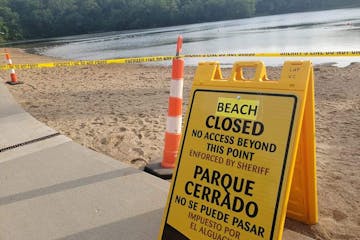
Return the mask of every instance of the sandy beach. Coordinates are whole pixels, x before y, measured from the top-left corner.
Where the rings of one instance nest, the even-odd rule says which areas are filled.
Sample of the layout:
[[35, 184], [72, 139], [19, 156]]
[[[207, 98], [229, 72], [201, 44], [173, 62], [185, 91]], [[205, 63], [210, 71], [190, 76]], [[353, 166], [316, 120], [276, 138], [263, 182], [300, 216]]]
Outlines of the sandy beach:
[[[139, 168], [162, 156], [171, 74], [171, 68], [167, 67], [150, 66], [134, 64], [135, 65], [101, 65], [42, 69], [16, 70], [18, 78], [26, 84], [8, 87], [11, 92], [24, 109], [40, 121], [87, 147]], [[307, 226], [288, 219], [286, 226], [291, 229], [317, 239], [333, 240], [360, 239], [360, 119], [360, 82], [358, 78], [360, 71], [360, 63], [354, 63], [344, 68], [333, 67], [329, 65], [315, 66], [315, 87], [318, 195], [319, 207], [319, 225]], [[29, 54], [19, 49], [9, 49], [14, 63], [34, 63], [60, 61], [51, 58]], [[195, 68], [186, 66], [184, 84], [184, 112], [185, 112]], [[267, 67], [270, 78], [280, 75], [281, 67]], [[9, 80], [9, 71], [0, 71], [0, 79]], [[6, 64], [5, 60], [1, 59], [0, 64]], [[230, 71], [224, 70], [225, 76]]]

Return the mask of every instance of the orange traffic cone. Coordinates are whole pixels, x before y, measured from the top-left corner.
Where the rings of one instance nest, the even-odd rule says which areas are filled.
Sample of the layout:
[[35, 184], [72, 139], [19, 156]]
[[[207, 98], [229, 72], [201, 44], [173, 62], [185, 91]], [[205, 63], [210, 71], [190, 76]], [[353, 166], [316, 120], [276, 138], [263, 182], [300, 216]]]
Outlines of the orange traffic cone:
[[7, 51], [5, 54], [5, 57], [7, 61], [9, 66], [11, 67], [10, 72], [10, 76], [11, 80], [6, 82], [8, 84], [12, 85], [23, 84], [23, 82], [17, 80], [17, 76], [15, 72], [15, 70], [12, 66], [13, 64], [9, 53]]
[[180, 143], [181, 137], [182, 113], [183, 89], [184, 65], [184, 59], [178, 57], [180, 53], [181, 49], [182, 41], [181, 35], [178, 40], [177, 49], [177, 58], [173, 59], [172, 72], [172, 76], [168, 109], [167, 124], [165, 136], [165, 144], [163, 154], [163, 158], [161, 166], [165, 168], [174, 168]]
[[173, 170], [176, 161], [181, 138], [182, 114], [183, 88], [184, 66], [184, 58], [179, 57], [182, 49], [183, 38], [179, 35], [177, 43], [176, 58], [173, 59], [172, 68], [172, 78], [171, 82], [170, 95], [168, 105], [168, 112], [164, 146], [163, 157], [161, 163], [157, 162], [149, 165], [145, 167], [145, 171], [164, 179], [171, 179]]

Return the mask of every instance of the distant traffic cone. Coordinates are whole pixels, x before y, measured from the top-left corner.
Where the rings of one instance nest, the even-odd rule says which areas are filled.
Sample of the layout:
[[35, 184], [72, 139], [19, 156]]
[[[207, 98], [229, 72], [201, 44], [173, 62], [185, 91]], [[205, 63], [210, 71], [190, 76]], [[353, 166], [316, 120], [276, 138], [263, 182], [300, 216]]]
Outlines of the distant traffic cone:
[[182, 36], [179, 36], [177, 41], [176, 58], [173, 59], [172, 68], [172, 77], [170, 91], [170, 95], [168, 105], [168, 112], [164, 146], [163, 157], [161, 163], [157, 162], [149, 165], [145, 167], [145, 171], [164, 179], [170, 179], [172, 176], [173, 169], [175, 166], [181, 138], [182, 114], [183, 88], [184, 66], [184, 59], [180, 57], [180, 52], [181, 54], [183, 40]]
[[11, 80], [6, 82], [7, 84], [14, 85], [23, 84], [23, 82], [17, 80], [17, 76], [15, 72], [15, 70], [12, 66], [13, 64], [9, 53], [7, 51], [5, 54], [5, 57], [7, 61], [9, 66], [11, 67], [10, 72], [10, 76]]

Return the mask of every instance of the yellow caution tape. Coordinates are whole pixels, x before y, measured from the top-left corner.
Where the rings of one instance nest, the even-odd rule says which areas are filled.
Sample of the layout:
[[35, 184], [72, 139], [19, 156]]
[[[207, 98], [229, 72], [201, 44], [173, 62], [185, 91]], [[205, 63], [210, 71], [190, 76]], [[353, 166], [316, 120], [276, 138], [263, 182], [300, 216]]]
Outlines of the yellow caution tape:
[[180, 57], [191, 58], [216, 57], [360, 57], [360, 51], [339, 51], [337, 52], [294, 52], [272, 53], [236, 53], [214, 54], [200, 54], [184, 55]]
[[[150, 56], [146, 57], [124, 58], [117, 59], [103, 60], [90, 60], [78, 61], [56, 62], [43, 63], [27, 64], [8, 64], [0, 65], [0, 70], [19, 69], [34, 69], [43, 68], [66, 67], [92, 65], [117, 64], [125, 64], [142, 63], [151, 62], [168, 61], [177, 58], [176, 56]], [[177, 56], [183, 58], [206, 58], [229, 57], [360, 57], [360, 51], [339, 51], [337, 52], [295, 52], [273, 53], [235, 53], [213, 54], [191, 54]]]
[[43, 68], [66, 67], [81, 66], [90, 65], [94, 65], [117, 64], [127, 64], [140, 63], [149, 62], [166, 61], [171, 60], [176, 57], [172, 56], [156, 56], [152, 57], [128, 58], [115, 59], [105, 60], [90, 60], [78, 61], [56, 62], [45, 63], [25, 64], [14, 64], [0, 65], [0, 70], [19, 69], [32, 69]]

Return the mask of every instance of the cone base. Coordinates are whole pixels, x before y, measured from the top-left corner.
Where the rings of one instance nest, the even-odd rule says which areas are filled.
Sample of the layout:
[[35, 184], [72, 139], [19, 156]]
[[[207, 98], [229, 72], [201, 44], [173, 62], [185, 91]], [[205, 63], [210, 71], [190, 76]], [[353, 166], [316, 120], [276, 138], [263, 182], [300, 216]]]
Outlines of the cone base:
[[151, 163], [146, 166], [144, 170], [146, 172], [162, 179], [167, 180], [171, 179], [173, 174], [174, 168], [165, 168], [161, 166], [161, 160], [160, 160], [153, 163]]
[[14, 82], [10, 81], [5, 82], [10, 85], [17, 85], [22, 84], [25, 82], [19, 81]]

